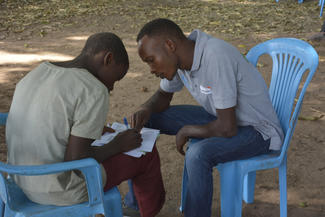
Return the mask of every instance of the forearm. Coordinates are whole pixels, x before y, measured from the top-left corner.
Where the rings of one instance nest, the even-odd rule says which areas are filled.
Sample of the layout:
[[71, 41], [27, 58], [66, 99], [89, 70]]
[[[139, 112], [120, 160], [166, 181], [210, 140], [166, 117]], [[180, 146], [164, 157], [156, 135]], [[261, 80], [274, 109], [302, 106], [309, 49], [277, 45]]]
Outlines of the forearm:
[[107, 159], [117, 154], [122, 152], [122, 149], [120, 145], [114, 140], [109, 143], [102, 146], [91, 146], [91, 145], [94, 140], [85, 138], [78, 137], [71, 135], [69, 139], [69, 143], [66, 150], [64, 158], [64, 161], [68, 161], [77, 160], [85, 158], [93, 158], [97, 160], [98, 162], [102, 162]]
[[173, 93], [169, 93], [165, 92], [160, 89], [158, 89], [153, 96], [146, 101], [141, 107], [142, 108], [148, 109], [151, 113], [158, 113], [166, 110], [169, 106], [173, 96]]
[[212, 121], [206, 124], [202, 125], [187, 125], [181, 128], [178, 132], [176, 136], [176, 142], [177, 150], [183, 155], [185, 155], [183, 148], [186, 142], [191, 138], [201, 138], [220, 137], [224, 137], [229, 138], [235, 136], [237, 133], [237, 125], [236, 121], [235, 106], [227, 109], [220, 109], [215, 111], [218, 115], [218, 119]]
[[185, 126], [181, 129], [186, 137], [191, 138], [199, 138], [220, 137], [231, 137], [236, 135], [237, 133], [237, 127], [236, 125], [232, 125], [226, 126], [223, 124], [219, 122], [221, 121], [216, 120], [204, 125], [187, 125]]
[[106, 160], [107, 159], [111, 158], [111, 157], [120, 153], [122, 153], [122, 151], [118, 144], [115, 144], [113, 141], [109, 143], [102, 146], [91, 146], [88, 155], [88, 157], [91, 157], [95, 159], [100, 163]]

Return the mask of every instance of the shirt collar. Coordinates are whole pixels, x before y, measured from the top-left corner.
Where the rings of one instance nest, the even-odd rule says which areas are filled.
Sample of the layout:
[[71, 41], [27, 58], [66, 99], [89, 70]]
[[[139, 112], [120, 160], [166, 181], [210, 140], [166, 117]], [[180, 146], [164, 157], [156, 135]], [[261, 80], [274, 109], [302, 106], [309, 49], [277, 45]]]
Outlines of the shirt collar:
[[196, 71], [200, 68], [201, 60], [203, 55], [203, 51], [205, 47], [206, 43], [211, 36], [201, 31], [196, 29], [197, 30], [192, 31], [190, 35], [189, 34], [188, 39], [194, 41], [195, 43], [194, 54], [193, 61], [191, 69], [191, 72]]

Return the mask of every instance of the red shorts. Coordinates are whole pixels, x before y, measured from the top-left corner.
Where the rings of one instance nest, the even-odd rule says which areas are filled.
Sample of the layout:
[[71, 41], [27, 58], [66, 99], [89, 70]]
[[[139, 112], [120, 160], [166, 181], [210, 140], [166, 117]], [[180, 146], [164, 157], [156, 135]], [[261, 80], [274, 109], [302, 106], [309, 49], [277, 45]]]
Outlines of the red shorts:
[[106, 191], [111, 188], [120, 184], [120, 183], [129, 179], [132, 179], [134, 192], [137, 199], [138, 204], [140, 211], [141, 217], [152, 217], [156, 216], [162, 207], [164, 203], [165, 199], [165, 190], [163, 184], [161, 172], [160, 167], [160, 160], [158, 152], [154, 145], [153, 151], [139, 158], [132, 157], [124, 154], [119, 154], [114, 156], [107, 160], [102, 163], [105, 169], [107, 176], [107, 182], [104, 191]]

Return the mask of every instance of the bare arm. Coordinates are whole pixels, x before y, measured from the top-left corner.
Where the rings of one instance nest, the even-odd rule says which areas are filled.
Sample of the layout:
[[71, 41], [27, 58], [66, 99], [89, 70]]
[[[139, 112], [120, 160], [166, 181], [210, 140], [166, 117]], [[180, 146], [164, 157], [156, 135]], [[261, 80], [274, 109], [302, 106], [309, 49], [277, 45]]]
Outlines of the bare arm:
[[198, 138], [221, 137], [231, 137], [237, 135], [237, 125], [236, 118], [235, 107], [224, 109], [217, 109], [218, 119], [207, 124], [203, 125], [186, 125], [177, 133], [176, 137], [176, 141], [177, 149], [180, 153], [184, 155], [183, 147], [189, 138]]
[[167, 109], [169, 106], [173, 96], [173, 93], [169, 93], [164, 91], [160, 88], [154, 93], [154, 95], [145, 102], [141, 107], [141, 108], [145, 108], [149, 109], [152, 113], [155, 112], [161, 112]]
[[141, 129], [144, 125], [149, 119], [152, 113], [162, 112], [168, 108], [173, 97], [173, 93], [169, 93], [164, 91], [160, 88], [159, 88], [152, 97], [151, 97], [142, 105], [140, 107], [131, 117], [131, 126], [132, 128]]
[[91, 157], [95, 159], [99, 162], [102, 162], [107, 159], [113, 156], [122, 152], [128, 151], [138, 147], [141, 145], [142, 139], [140, 134], [137, 130], [133, 129], [128, 130], [118, 134], [112, 141], [108, 143], [103, 146], [98, 147], [90, 145], [95, 140], [86, 138], [70, 135], [64, 159], [64, 161], [76, 160], [84, 158]]

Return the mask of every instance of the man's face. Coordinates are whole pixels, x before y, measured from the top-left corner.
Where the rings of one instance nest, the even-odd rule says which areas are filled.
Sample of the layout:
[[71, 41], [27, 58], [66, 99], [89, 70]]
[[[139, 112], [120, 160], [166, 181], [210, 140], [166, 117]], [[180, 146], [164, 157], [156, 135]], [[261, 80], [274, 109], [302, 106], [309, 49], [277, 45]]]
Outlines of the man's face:
[[141, 59], [148, 64], [152, 73], [161, 78], [165, 78], [169, 80], [172, 80], [176, 73], [178, 68], [177, 64], [177, 57], [171, 49], [167, 45], [163, 37], [148, 37], [146, 34], [138, 43], [138, 53]]
[[125, 75], [127, 73], [128, 67], [124, 65], [120, 64], [116, 64], [115, 61], [113, 62], [107, 66], [103, 67], [102, 68], [98, 74], [99, 76], [99, 80], [107, 87], [109, 91], [111, 91], [115, 88], [114, 87], [115, 82], [121, 80]]

